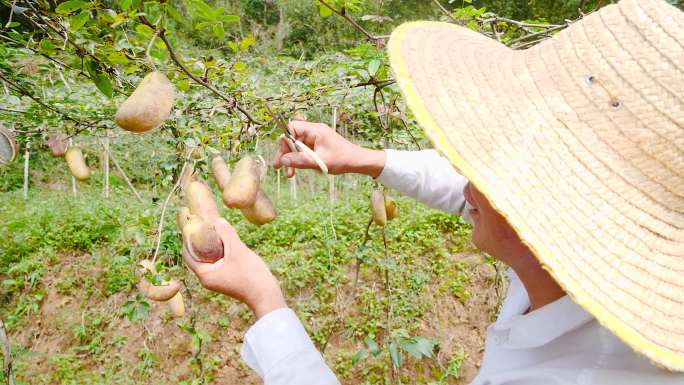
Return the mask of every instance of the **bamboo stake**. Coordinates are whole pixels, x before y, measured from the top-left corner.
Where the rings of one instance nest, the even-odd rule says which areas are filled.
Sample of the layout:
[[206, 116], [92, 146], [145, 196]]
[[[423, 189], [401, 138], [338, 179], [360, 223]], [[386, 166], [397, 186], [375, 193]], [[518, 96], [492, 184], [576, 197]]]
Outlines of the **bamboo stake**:
[[297, 201], [297, 184], [296, 175], [295, 175], [290, 178], [290, 192], [291, 198]]
[[30, 151], [29, 153], [30, 142], [26, 142], [24, 157], [24, 166], [23, 173], [24, 171], [23, 190], [23, 196], [26, 201], [28, 198], [29, 170], [29, 163]]
[[[72, 190], [72, 195], [75, 197], [77, 194], [76, 180], [74, 176], [72, 175], [71, 174]], [[69, 140], [69, 146], [70, 148], [73, 144], [73, 140], [71, 137]]]
[[104, 169], [104, 181], [103, 185], [104, 193], [105, 198], [109, 198], [109, 190], [110, 192], [109, 183], [109, 178], [110, 168], [109, 162], [110, 158], [109, 151], [109, 145], [110, 141], [109, 136], [109, 130], [105, 130], [103, 165]]
[[276, 170], [277, 178], [277, 186], [276, 201], [280, 201], [281, 190], [281, 186], [280, 169], [278, 169]]

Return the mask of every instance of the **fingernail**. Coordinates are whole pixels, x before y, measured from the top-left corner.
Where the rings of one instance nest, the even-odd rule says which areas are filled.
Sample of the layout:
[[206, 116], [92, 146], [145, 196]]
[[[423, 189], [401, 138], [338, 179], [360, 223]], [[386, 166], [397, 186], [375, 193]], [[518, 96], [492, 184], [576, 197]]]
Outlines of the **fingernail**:
[[291, 162], [289, 158], [287, 157], [282, 157], [280, 161], [281, 165], [286, 166], [290, 166]]

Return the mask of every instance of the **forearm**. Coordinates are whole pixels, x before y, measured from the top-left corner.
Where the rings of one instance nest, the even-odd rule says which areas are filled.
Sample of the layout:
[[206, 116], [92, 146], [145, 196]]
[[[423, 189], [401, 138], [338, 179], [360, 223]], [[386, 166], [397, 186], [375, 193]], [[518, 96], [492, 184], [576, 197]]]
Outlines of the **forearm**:
[[377, 178], [385, 167], [386, 157], [385, 151], [369, 149], [358, 146], [351, 151], [345, 154], [346, 160], [345, 162], [346, 166], [344, 172], [347, 173], [353, 173], [367, 175], [373, 178]]
[[385, 164], [382, 171], [376, 179], [388, 187], [395, 189], [432, 207], [446, 212], [464, 215], [467, 219], [463, 189], [467, 183], [466, 179], [456, 171], [449, 161], [433, 150], [414, 151], [385, 150]]
[[242, 349], [242, 356], [247, 365], [258, 373], [266, 385], [279, 385], [314, 384], [330, 385], [339, 384], [333, 373], [328, 367], [320, 354], [314, 346], [300, 322], [292, 310], [286, 308], [276, 310], [266, 315], [250, 328], [245, 337]]

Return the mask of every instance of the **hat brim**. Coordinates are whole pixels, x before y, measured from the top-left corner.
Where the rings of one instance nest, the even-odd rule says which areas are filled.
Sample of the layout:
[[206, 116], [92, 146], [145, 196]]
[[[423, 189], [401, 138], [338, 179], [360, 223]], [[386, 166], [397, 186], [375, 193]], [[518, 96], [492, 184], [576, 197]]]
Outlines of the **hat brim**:
[[[668, 212], [661, 215], [657, 204], [642, 198], [638, 190], [599, 159], [620, 157], [610, 153], [610, 143], [591, 143], [594, 128], [578, 121], [570, 128], [567, 122], [578, 116], [565, 97], [562, 82], [577, 83], [581, 81], [575, 74], [562, 73], [565, 64], [553, 45], [544, 43], [528, 51], [515, 51], [478, 33], [452, 24], [432, 22], [412, 22], [401, 25], [393, 32], [388, 47], [391, 66], [410, 110], [435, 146], [469, 180], [485, 195], [495, 209], [502, 214], [530, 248], [542, 265], [578, 304], [587, 310], [603, 325], [633, 348], [668, 369], [684, 371], [684, 348], [683, 301], [681, 244], [676, 239], [682, 233], [672, 224], [680, 218]], [[642, 225], [655, 222], [654, 227]]]

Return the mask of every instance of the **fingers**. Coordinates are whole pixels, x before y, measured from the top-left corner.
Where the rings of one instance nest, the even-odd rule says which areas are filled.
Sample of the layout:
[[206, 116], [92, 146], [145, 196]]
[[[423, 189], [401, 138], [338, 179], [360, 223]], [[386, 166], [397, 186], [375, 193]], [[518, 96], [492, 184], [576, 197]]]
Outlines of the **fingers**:
[[218, 218], [214, 224], [216, 230], [223, 243], [224, 249], [224, 259], [231, 257], [233, 252], [239, 252], [238, 248], [242, 243], [235, 229], [223, 218]]
[[[292, 152], [292, 147], [288, 143], [288, 139], [281, 136], [279, 140], [279, 147], [273, 162], [273, 167], [278, 169], [284, 166], [281, 161], [283, 155]], [[288, 178], [294, 176], [294, 169], [288, 166], [286, 174]]]
[[185, 238], [182, 238], [182, 251], [181, 253], [184, 260], [188, 267], [196, 274], [198, 274], [198, 270], [199, 266], [203, 263], [197, 261], [191, 257], [187, 249], [186, 245]]
[[316, 162], [303, 152], [298, 152], [294, 153], [289, 153], [282, 156], [280, 161], [282, 165], [299, 169], [317, 169], [319, 168]]
[[304, 143], [311, 148], [315, 150], [314, 145], [315, 147], [316, 140], [321, 134], [321, 132], [326, 125], [319, 123], [315, 123], [304, 121], [298, 120], [294, 120], [289, 123], [288, 127], [294, 137], [298, 139]]

